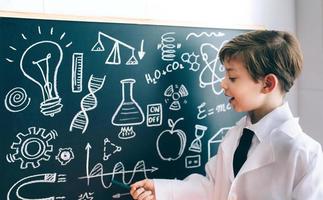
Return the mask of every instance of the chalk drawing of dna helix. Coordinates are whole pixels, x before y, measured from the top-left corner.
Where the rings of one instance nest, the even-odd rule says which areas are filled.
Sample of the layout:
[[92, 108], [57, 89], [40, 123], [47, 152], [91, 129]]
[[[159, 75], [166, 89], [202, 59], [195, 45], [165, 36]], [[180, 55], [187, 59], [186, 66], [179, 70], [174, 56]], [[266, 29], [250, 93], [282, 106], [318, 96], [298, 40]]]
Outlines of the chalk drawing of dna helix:
[[93, 94], [95, 93], [103, 87], [105, 81], [106, 75], [102, 78], [98, 78], [91, 75], [89, 80], [88, 83], [88, 87], [89, 93], [83, 97], [80, 103], [81, 110], [75, 115], [71, 123], [69, 130], [71, 132], [73, 128], [79, 129], [83, 131], [82, 132], [83, 134], [86, 130], [89, 122], [89, 118], [88, 117], [87, 112], [96, 108], [97, 104], [97, 99], [95, 95]]
[[[146, 168], [145, 163], [143, 160], [139, 160], [141, 161], [138, 161], [133, 169], [134, 170], [125, 170], [125, 168], [122, 162], [119, 162], [115, 164], [112, 172], [104, 173], [103, 168], [103, 166], [100, 162], [95, 165], [87, 176], [79, 177], [79, 179], [90, 179], [100, 177], [101, 182], [102, 186], [106, 189], [110, 188], [112, 184], [112, 180], [116, 180], [116, 175], [121, 175], [122, 177], [122, 182], [125, 184], [130, 184], [132, 181], [135, 175], [139, 173], [143, 173], [143, 177], [147, 178], [147, 172], [153, 172], [159, 169], [155, 167], [152, 167], [149, 169]], [[105, 175], [106, 176], [110, 176], [111, 178], [108, 185], [104, 180]], [[127, 174], [131, 174], [128, 177]], [[128, 180], [127, 182], [126, 177], [126, 175]]]
[[218, 56], [219, 50], [223, 45], [226, 42], [224, 41], [221, 46], [220, 48], [215, 47], [213, 44], [207, 43], [202, 44], [200, 48], [200, 52], [202, 56], [202, 60], [205, 62], [205, 66], [200, 73], [199, 77], [200, 87], [204, 89], [207, 85], [212, 87], [212, 91], [215, 95], [219, 95], [224, 91], [221, 87], [221, 82], [224, 78], [225, 73], [225, 69], [223, 65], [221, 65], [220, 61]]

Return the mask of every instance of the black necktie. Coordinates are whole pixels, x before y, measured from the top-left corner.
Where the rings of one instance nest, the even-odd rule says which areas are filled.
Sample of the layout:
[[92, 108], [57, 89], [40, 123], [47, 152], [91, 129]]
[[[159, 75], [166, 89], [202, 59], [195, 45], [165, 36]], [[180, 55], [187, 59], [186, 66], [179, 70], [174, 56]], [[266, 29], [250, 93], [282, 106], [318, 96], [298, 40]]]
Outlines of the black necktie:
[[233, 161], [234, 176], [236, 176], [244, 163], [246, 161], [248, 152], [251, 145], [252, 140], [254, 133], [254, 132], [244, 127], [242, 136], [240, 138], [239, 144], [236, 150], [235, 151]]

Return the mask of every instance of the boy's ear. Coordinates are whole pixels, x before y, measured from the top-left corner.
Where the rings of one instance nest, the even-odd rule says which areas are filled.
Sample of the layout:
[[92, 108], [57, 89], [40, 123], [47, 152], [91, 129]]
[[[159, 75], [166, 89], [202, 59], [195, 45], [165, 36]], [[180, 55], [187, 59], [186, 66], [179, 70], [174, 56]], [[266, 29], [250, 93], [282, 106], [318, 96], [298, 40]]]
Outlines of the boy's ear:
[[277, 86], [278, 84], [278, 80], [276, 76], [277, 75], [271, 74], [269, 74], [265, 76], [263, 80], [263, 84], [264, 84], [263, 88], [263, 92], [265, 93], [269, 93], [273, 91]]

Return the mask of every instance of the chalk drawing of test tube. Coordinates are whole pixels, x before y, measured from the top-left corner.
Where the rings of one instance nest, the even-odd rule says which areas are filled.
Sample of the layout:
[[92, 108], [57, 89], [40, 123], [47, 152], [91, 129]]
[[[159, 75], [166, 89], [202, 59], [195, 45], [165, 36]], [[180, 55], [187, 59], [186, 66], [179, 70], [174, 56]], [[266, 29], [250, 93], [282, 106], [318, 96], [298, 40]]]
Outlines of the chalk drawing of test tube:
[[50, 173], [47, 173], [43, 174], [39, 174], [26, 177], [20, 180], [13, 185], [8, 192], [7, 196], [7, 200], [17, 200], [15, 199], [24, 200], [54, 200], [65, 199], [65, 196], [59, 196], [61, 197], [56, 196], [36, 198], [31, 199], [31, 198], [22, 197], [19, 193], [19, 190], [23, 187], [28, 185], [46, 183], [51, 183], [51, 184], [55, 183], [59, 183], [66, 182], [66, 175], [64, 174]]

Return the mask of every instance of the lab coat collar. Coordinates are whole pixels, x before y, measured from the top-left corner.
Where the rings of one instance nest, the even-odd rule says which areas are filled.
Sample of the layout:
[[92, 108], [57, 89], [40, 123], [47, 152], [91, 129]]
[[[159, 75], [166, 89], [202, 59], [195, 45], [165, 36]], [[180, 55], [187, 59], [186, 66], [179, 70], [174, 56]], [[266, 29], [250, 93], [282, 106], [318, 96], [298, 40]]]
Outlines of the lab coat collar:
[[263, 142], [268, 135], [269, 135], [271, 131], [290, 119], [294, 118], [293, 117], [288, 104], [286, 101], [282, 106], [278, 107], [266, 115], [260, 120], [257, 123], [253, 124], [251, 123], [251, 119], [249, 115], [247, 115], [245, 123], [245, 127], [253, 131], [260, 142]]
[[237, 177], [242, 175], [247, 172], [251, 171], [272, 163], [275, 162], [275, 154], [277, 154], [277, 152], [275, 152], [275, 148], [273, 146], [272, 142], [272, 138], [279, 136], [276, 134], [285, 134], [290, 137], [292, 138], [298, 135], [298, 134], [302, 134], [303, 132], [298, 122], [298, 118], [289, 118], [283, 122], [279, 124], [278, 123], [276, 127], [272, 126], [271, 125], [272, 131], [267, 130], [268, 132], [268, 136], [263, 138], [263, 139], [260, 143], [255, 149], [254, 151], [246, 161], [245, 163], [238, 174]]
[[[277, 129], [284, 130], [284, 127], [290, 127], [291, 123], [294, 125], [299, 124], [294, 119], [287, 102], [281, 106], [275, 109], [269, 113], [263, 118], [258, 122], [254, 124], [248, 124], [247, 121], [248, 116], [243, 117], [231, 131], [237, 134], [230, 134], [223, 142], [222, 146], [225, 158], [226, 165], [232, 173], [230, 173], [230, 178], [232, 182], [234, 178], [232, 167], [233, 155], [238, 142], [240, 137], [242, 133], [242, 129], [248, 125], [250, 129], [254, 131], [259, 140], [261, 144], [256, 147], [254, 151], [242, 167], [236, 178], [249, 171], [254, 170], [269, 164], [275, 161], [275, 156], [274, 149], [271, 143], [271, 132]], [[291, 131], [281, 131], [287, 134]]]

